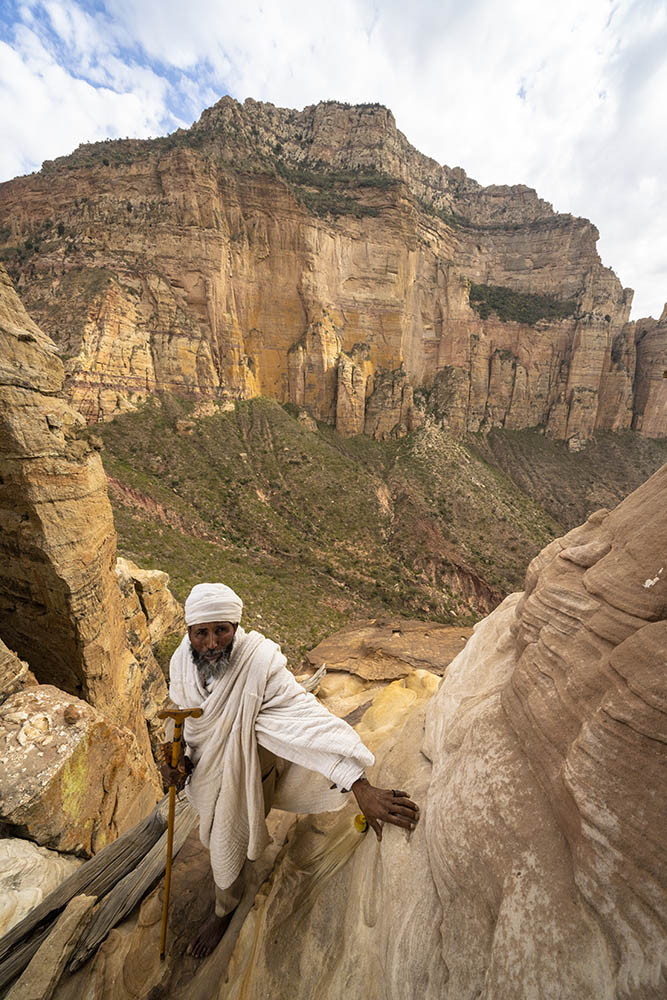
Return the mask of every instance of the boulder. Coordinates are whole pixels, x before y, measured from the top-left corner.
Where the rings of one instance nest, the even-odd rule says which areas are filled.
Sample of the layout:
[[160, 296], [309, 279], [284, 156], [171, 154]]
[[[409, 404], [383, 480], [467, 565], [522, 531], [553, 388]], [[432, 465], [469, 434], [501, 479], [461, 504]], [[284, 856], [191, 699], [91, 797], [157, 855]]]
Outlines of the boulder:
[[0, 821], [7, 829], [47, 847], [84, 856], [90, 856], [130, 828], [149, 812], [162, 793], [154, 768], [147, 763], [134, 735], [128, 730], [113, 725], [106, 717], [86, 703], [49, 685], [39, 685], [13, 694], [0, 708]]
[[407, 675], [411, 668], [426, 669], [442, 675], [451, 661], [461, 650], [472, 632], [470, 628], [396, 618], [392, 619], [378, 619], [351, 625], [326, 638], [306, 655], [307, 663], [316, 669], [326, 662], [327, 671], [346, 671], [368, 681], [391, 680]]

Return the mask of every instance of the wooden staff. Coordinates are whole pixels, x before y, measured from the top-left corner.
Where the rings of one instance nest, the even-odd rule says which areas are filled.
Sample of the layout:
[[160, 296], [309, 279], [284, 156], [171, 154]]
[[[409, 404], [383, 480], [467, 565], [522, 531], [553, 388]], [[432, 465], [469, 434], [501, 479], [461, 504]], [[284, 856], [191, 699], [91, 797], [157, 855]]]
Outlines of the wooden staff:
[[[171, 782], [169, 789], [168, 823], [167, 838], [167, 854], [165, 876], [160, 951], [160, 958], [164, 960], [165, 954], [168, 910], [171, 876], [173, 841], [176, 787]], [[171, 758], [171, 768], [177, 768], [180, 753], [181, 739], [184, 720], [188, 717], [196, 718], [202, 715], [202, 709], [195, 708], [182, 710], [172, 709], [163, 710], [158, 713], [158, 718], [162, 719], [171, 718], [174, 722], [174, 728]]]

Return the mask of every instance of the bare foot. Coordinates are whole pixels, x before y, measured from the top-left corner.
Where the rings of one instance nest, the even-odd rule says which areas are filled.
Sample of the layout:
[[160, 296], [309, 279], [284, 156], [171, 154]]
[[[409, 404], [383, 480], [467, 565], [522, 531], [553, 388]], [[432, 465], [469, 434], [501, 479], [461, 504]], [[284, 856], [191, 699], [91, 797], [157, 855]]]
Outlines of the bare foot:
[[228, 926], [234, 911], [221, 917], [212, 913], [203, 924], [195, 940], [188, 947], [185, 953], [199, 959], [204, 958], [212, 952], [219, 942]]

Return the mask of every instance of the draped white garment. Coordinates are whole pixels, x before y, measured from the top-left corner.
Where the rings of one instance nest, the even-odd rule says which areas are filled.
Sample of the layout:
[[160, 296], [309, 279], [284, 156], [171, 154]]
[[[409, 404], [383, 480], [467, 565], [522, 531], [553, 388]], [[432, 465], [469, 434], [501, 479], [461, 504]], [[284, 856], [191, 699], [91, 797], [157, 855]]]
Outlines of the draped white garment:
[[300, 686], [286, 667], [286, 659], [275, 643], [254, 631], [247, 633], [238, 626], [230, 661], [222, 675], [207, 686], [203, 685], [191, 654], [187, 633], [170, 662], [170, 697], [180, 708], [203, 708], [202, 717], [185, 720], [184, 737], [195, 766], [186, 791], [200, 818], [201, 842], [209, 848], [215, 883], [225, 889], [238, 877], [246, 857], [257, 860], [269, 841], [265, 820], [257, 742], [289, 763], [280, 774], [273, 803], [278, 808], [296, 812], [318, 812], [340, 809], [347, 798], [329, 786], [348, 789], [375, 759], [350, 726], [333, 715]]

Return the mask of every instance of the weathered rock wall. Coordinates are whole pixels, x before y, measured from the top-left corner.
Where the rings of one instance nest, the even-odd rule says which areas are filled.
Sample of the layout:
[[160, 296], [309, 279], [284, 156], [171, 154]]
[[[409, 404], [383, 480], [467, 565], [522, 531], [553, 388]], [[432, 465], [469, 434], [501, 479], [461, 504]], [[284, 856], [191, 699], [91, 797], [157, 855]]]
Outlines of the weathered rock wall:
[[529, 566], [524, 594], [514, 594], [478, 626], [430, 702], [399, 727], [379, 751], [372, 779], [383, 786], [407, 788], [422, 807], [422, 820], [411, 836], [386, 825], [380, 846], [369, 833], [346, 865], [326, 884], [310, 909], [294, 907], [304, 888], [303, 856], [328, 844], [321, 824], [301, 824], [273, 881], [245, 925], [218, 996], [222, 998], [362, 995], [372, 1000], [420, 997], [449, 1000], [547, 997], [654, 1000], [666, 991], [665, 884], [667, 861], [661, 837], [667, 720], [663, 673], [667, 659], [667, 465], [612, 512], [598, 511], [582, 526], [550, 544]]
[[9, 696], [26, 687], [36, 685], [37, 681], [27, 663], [21, 660], [4, 643], [0, 638], [0, 704], [6, 700]]
[[9, 646], [28, 662], [38, 679], [80, 695], [114, 721], [133, 730], [143, 748], [148, 751], [148, 737], [143, 715], [140, 671], [125, 639], [119, 589], [114, 571], [116, 539], [100, 456], [78, 434], [85, 422], [62, 397], [63, 369], [52, 342], [30, 319], [14, 291], [4, 269], [0, 268], [0, 585], [0, 633]]
[[[86, 419], [106, 418], [158, 391], [181, 391], [206, 396], [262, 394], [297, 404], [346, 433], [401, 434], [416, 420], [410, 395], [385, 393], [386, 378], [404, 375], [408, 390], [432, 391], [444, 377], [449, 387], [447, 407], [438, 392], [440, 418], [456, 434], [496, 426], [544, 426], [550, 434], [578, 445], [596, 430], [634, 428], [650, 435], [666, 433], [661, 403], [640, 388], [659, 358], [667, 357], [667, 334], [661, 326], [640, 351], [627, 341], [634, 365], [619, 364], [617, 348], [629, 316], [631, 295], [601, 263], [595, 248], [598, 233], [588, 221], [558, 214], [526, 186], [483, 188], [458, 168], [441, 167], [409, 145], [386, 108], [325, 103], [296, 112], [248, 100], [242, 106], [225, 97], [189, 130], [160, 141], [107, 143], [84, 148], [36, 174], [0, 185], [0, 216], [7, 227], [5, 245], [27, 304], [66, 357], [69, 392]], [[573, 302], [569, 316], [524, 322], [492, 312], [483, 319], [470, 305], [470, 283]]]

